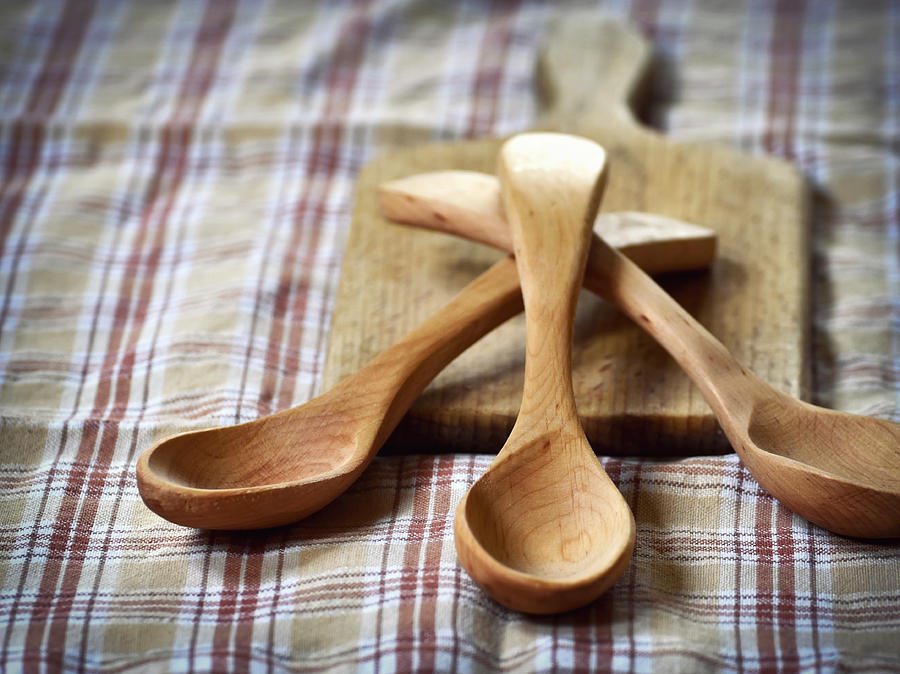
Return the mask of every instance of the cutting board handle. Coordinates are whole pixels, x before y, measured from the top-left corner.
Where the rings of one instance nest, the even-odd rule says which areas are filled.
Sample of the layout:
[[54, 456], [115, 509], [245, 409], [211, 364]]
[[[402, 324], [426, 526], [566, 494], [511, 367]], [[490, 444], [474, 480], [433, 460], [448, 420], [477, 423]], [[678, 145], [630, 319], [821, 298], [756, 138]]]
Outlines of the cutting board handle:
[[589, 13], [579, 13], [556, 22], [550, 29], [538, 60], [538, 81], [545, 109], [538, 124], [539, 128], [589, 135], [589, 130], [620, 124], [638, 126], [633, 111], [651, 63], [651, 46], [635, 29], [619, 21]]

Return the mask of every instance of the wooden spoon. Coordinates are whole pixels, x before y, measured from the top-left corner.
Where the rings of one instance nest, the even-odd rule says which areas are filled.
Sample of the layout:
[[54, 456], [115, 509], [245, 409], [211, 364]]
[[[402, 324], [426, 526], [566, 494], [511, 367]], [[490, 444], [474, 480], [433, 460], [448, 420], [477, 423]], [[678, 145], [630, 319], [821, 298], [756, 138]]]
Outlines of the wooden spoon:
[[[383, 217], [398, 222], [455, 234], [464, 233], [464, 237], [507, 251], [512, 251], [511, 235], [503, 213], [499, 181], [495, 176], [473, 171], [449, 170], [416, 174], [380, 184], [377, 191], [379, 210]], [[597, 215], [594, 225], [595, 232], [650, 274], [708, 268], [715, 255], [718, 235], [711, 229], [661, 215], [634, 211], [621, 211]]]
[[605, 174], [605, 151], [590, 140], [558, 134], [542, 133], [516, 135], [502, 146], [499, 161], [503, 198], [510, 220], [526, 314], [526, 361], [522, 405], [510, 436], [487, 472], [475, 483], [457, 507], [454, 536], [460, 561], [477, 583], [498, 602], [517, 611], [555, 614], [593, 601], [623, 573], [631, 557], [635, 534], [634, 518], [617, 488], [605, 473], [584, 434], [577, 415], [571, 379], [571, 348], [575, 307]]
[[[792, 398], [745, 369], [722, 344], [633, 263], [595, 235], [585, 271], [585, 286], [616, 305], [654, 337], [673, 357], [697, 385], [742, 461], [764, 489], [798, 514], [827, 529], [845, 535], [868, 538], [900, 537], [900, 424], [824, 409]], [[388, 184], [392, 194], [380, 201], [385, 216], [433, 228], [434, 213], [442, 217], [440, 229], [494, 245], [510, 252], [509, 236], [494, 232], [489, 239], [482, 231], [498, 229], [502, 220], [496, 209], [476, 199], [469, 200], [456, 190], [453, 203], [444, 202], [440, 188], [424, 178], [417, 181], [410, 180], [396, 188]], [[483, 186], [471, 183], [476, 194], [483, 194]], [[471, 231], [471, 222], [481, 221], [477, 231]]]
[[450, 361], [487, 332], [523, 309], [514, 260], [505, 257], [487, 270], [427, 321], [327, 392], [302, 405], [243, 424], [182, 433], [157, 442], [142, 453], [137, 466], [138, 491], [149, 508], [166, 519], [182, 525], [211, 529], [245, 529], [277, 526], [297, 521], [330, 503], [350, 486], [367, 466], [419, 393]]
[[[275, 526], [296, 521], [320, 509], [341, 494], [366, 467], [420, 392], [443, 367], [480, 337], [523, 309], [515, 263], [506, 258], [480, 276], [450, 303], [414, 331], [326, 393], [301, 406], [240, 425], [184, 433], [160, 440], [141, 454], [137, 468], [138, 487], [145, 502], [157, 514], [181, 525], [212, 529], [242, 529]], [[633, 246], [636, 238], [647, 245], [642, 260], [654, 269], [682, 268], [686, 256], [696, 254], [668, 231], [648, 228], [627, 217], [611, 236]], [[711, 261], [712, 249], [707, 246], [705, 264]], [[505, 221], [500, 220], [500, 230], [508, 231]]]

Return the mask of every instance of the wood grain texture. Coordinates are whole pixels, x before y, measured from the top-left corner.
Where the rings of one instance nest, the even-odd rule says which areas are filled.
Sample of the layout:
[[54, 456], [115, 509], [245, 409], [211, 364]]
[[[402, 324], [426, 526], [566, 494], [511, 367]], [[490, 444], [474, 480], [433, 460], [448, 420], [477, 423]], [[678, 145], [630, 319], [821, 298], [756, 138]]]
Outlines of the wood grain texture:
[[[647, 43], [628, 29], [593, 18], [558, 24], [550, 33], [539, 66], [546, 107], [538, 127], [581, 134], [600, 142], [608, 152], [610, 173], [602, 211], [639, 210], [663, 214], [716, 229], [719, 237], [719, 256], [709, 272], [674, 275], [663, 279], [665, 289], [760, 377], [795, 397], [806, 391], [808, 264], [805, 184], [796, 168], [768, 157], [752, 157], [713, 144], [678, 144], [638, 125], [630, 111], [649, 61]], [[391, 225], [377, 215], [377, 185], [426, 170], [463, 169], [492, 173], [501, 139], [427, 145], [393, 152], [375, 160], [360, 174], [356, 205], [333, 316], [322, 386], [325, 390], [355, 371], [429, 315], [503, 254], [450, 236]], [[586, 435], [598, 452], [641, 455], [727, 451], [729, 446], [710, 409], [691, 382], [665, 352], [626, 317], [594, 296], [582, 293], [575, 328], [573, 385]], [[495, 330], [446, 368], [416, 401], [387, 444], [390, 451], [497, 451], [508, 435], [520, 406], [523, 380], [525, 322], [521, 316]]]
[[302, 405], [242, 424], [181, 433], [156, 442], [139, 456], [136, 481], [142, 498], [151, 510], [177, 524], [210, 529], [246, 529], [278, 526], [298, 520], [324, 507], [348, 488], [366, 468], [407, 409], [429, 381], [459, 353], [498, 323], [522, 311], [522, 300], [514, 259], [506, 256], [484, 272], [442, 308], [363, 367], [326, 392]]
[[459, 503], [455, 520], [455, 539], [460, 563], [493, 598], [511, 609], [535, 613], [557, 613], [588, 604], [613, 584], [626, 568], [634, 546], [635, 522], [627, 503], [602, 468], [584, 434], [577, 415], [571, 379], [571, 348], [574, 317], [600, 196], [604, 185], [606, 156], [600, 145], [582, 138], [554, 133], [531, 133], [513, 137], [502, 147], [498, 165], [505, 212], [508, 216], [526, 316], [527, 350], [522, 404], [512, 432], [495, 460]]
[[[499, 182], [496, 177], [479, 172], [450, 170], [417, 174], [378, 185], [378, 207], [381, 214], [391, 221], [453, 234], [512, 253], [512, 240], [502, 207]], [[594, 232], [649, 273], [708, 269], [715, 257], [718, 235], [711, 229], [665, 216], [637, 211], [618, 211], [599, 215], [594, 224]]]

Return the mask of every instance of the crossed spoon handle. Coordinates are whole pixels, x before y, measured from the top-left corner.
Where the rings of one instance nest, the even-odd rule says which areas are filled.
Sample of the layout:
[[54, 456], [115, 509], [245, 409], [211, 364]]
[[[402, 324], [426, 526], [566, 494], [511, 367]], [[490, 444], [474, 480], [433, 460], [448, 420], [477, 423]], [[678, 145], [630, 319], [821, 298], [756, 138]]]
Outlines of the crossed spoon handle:
[[[745, 368], [715, 337], [631, 261], [594, 234], [584, 276], [584, 285], [622, 310], [664, 347], [700, 389], [738, 455], [763, 488], [801, 516], [836, 533], [867, 538], [900, 538], [900, 424], [821, 408], [795, 399], [778, 390]], [[434, 220], [439, 220], [441, 230], [511, 250], [509, 235], [499, 231], [506, 226], [501, 212], [486, 202], [459, 200], [450, 203], [425, 173], [381, 186], [379, 207], [386, 218], [435, 229]], [[467, 182], [472, 191], [485, 191], [484, 180]], [[464, 176], [457, 176], [456, 195], [464, 193]], [[475, 233], [469, 231], [475, 221], [479, 224]]]
[[[343, 493], [363, 471], [425, 386], [455, 357], [496, 326], [523, 309], [515, 261], [511, 257], [498, 262], [461, 291], [453, 300], [405, 337], [326, 392], [302, 405], [243, 424], [188, 432], [161, 439], [142, 453], [136, 469], [141, 496], [151, 510], [177, 524], [212, 529], [241, 529], [270, 527], [294, 522], [322, 508]], [[683, 224], [681, 234], [646, 226], [640, 218], [624, 213], [616, 217], [614, 237], [641, 255], [643, 262], [655, 269], [678, 268], [689, 256], [691, 264], [710, 262], [715, 238], [709, 231]]]

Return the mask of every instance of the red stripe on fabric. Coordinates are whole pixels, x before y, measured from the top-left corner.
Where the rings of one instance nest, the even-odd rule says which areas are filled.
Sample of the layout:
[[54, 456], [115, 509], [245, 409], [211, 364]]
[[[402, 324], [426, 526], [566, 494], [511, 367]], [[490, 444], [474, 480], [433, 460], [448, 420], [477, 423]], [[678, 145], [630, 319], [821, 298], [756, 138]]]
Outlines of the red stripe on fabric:
[[565, 620], [572, 628], [572, 638], [570, 646], [572, 653], [572, 669], [577, 672], [596, 671], [610, 671], [601, 665], [601, 652], [605, 650], [611, 653], [611, 644], [603, 638], [603, 628], [608, 627], [612, 620], [611, 611], [612, 603], [610, 595], [611, 590], [587, 606], [570, 613]]
[[[16, 175], [18, 166], [22, 165], [23, 169], [17, 172], [27, 175], [30, 157], [23, 162], [18, 160], [19, 155], [22, 150], [24, 132], [29, 129], [42, 129], [41, 125], [26, 125], [18, 120], [12, 127], [10, 133], [10, 144], [6, 152], [6, 160], [4, 164], [4, 171], [3, 178], [0, 182], [0, 208], [3, 208], [3, 201], [8, 191], [21, 189], [21, 177]], [[0, 232], [5, 232], [5, 229], [0, 229]]]
[[[265, 242], [255, 290], [253, 307], [251, 313], [251, 320], [247, 342], [243, 356], [244, 357], [238, 394], [234, 412], [234, 423], [240, 423], [253, 351], [253, 344], [261, 312], [260, 308], [262, 303], [265, 287], [265, 271], [268, 267], [275, 236], [275, 227], [270, 227]], [[294, 134], [291, 134], [287, 149], [289, 157], [293, 154]], [[257, 399], [257, 415], [262, 416], [260, 401]]]
[[241, 574], [244, 546], [233, 540], [225, 554], [225, 563], [221, 593], [212, 643], [215, 655], [212, 662], [212, 671], [220, 672], [233, 671], [233, 667], [229, 657], [234, 651], [230, 643], [231, 629], [235, 619], [238, 596], [241, 590]]
[[[594, 659], [593, 668], [597, 671], [611, 671], [613, 666], [614, 648], [614, 640], [612, 632], [612, 626], [614, 622], [614, 602], [613, 598], [614, 588], [612, 588], [592, 606], [598, 620], [594, 623], [592, 648], [594, 652]], [[619, 459], [608, 459], [605, 464], [604, 468], [612, 481], [621, 491], [623, 462]], [[635, 561], [630, 562], [634, 565]]]
[[[71, 0], [64, 5], [61, 16], [55, 27], [47, 55], [38, 74], [32, 84], [29, 97], [24, 107], [22, 118], [12, 126], [12, 146], [8, 154], [4, 179], [0, 183], [0, 206], [9, 191], [13, 193], [3, 211], [0, 223], [0, 252], [43, 150], [45, 135], [44, 126], [55, 110], [69, 80], [95, 9], [95, 0], [76, 2]], [[23, 159], [16, 161], [22, 149], [22, 141], [30, 130], [34, 135], [33, 142], [25, 145], [28, 151]]]
[[[44, 125], [55, 110], [63, 91], [68, 83], [77, 55], [81, 48], [94, 10], [93, 0], [84, 3], [69, 2], [64, 5], [61, 16], [55, 27], [48, 52], [39, 72], [32, 83], [28, 99], [24, 106], [23, 115], [12, 127], [12, 141], [5, 164], [5, 174], [0, 182], [0, 205], [7, 191], [12, 191], [16, 204], [4, 210], [4, 217], [0, 224], [0, 245], [13, 219], [9, 212], [15, 213], [42, 151]], [[29, 150], [21, 162], [17, 159], [22, 149], [22, 142], [29, 130], [35, 133], [34, 143], [24, 145]]]
[[[304, 328], [302, 317], [305, 315], [309, 293], [308, 281], [304, 278], [294, 287], [294, 273], [299, 268], [305, 270], [312, 268], [312, 260], [318, 247], [321, 228], [318, 223], [321, 218], [321, 206], [311, 196], [314, 175], [324, 172], [328, 183], [333, 177], [337, 162], [328, 154], [339, 151], [342, 132], [340, 127], [329, 123], [319, 127], [313, 137], [312, 158], [305, 177], [303, 194], [295, 211], [296, 215], [287, 257], [283, 261], [274, 310], [276, 318], [273, 322], [273, 329], [278, 331], [277, 342], [270, 333], [260, 402], [266, 404], [265, 413], [288, 408], [292, 404], [296, 374], [299, 370], [300, 356], [299, 352]], [[301, 261], [298, 266], [299, 250], [305, 228], [302, 221], [311, 209], [317, 216], [312, 219], [317, 223], [308, 230], [309, 235]], [[276, 383], [279, 370], [281, 374], [281, 385], [276, 399]], [[282, 352], [285, 356], [283, 364], [279, 367]], [[288, 301], [293, 289], [294, 295], [292, 303]]]
[[600, 600], [592, 603], [589, 607], [574, 614], [572, 622], [573, 627], [572, 632], [573, 667], [575, 671], [588, 671], [591, 665], [591, 655], [594, 650], [592, 642], [592, 628], [596, 623], [599, 610]]
[[796, 598], [797, 597], [795, 575], [798, 563], [792, 525], [793, 516], [789, 508], [779, 505], [776, 514], [776, 527], [778, 578], [777, 630], [779, 646], [779, 665], [791, 669], [799, 669], [800, 659], [798, 649], [797, 618], [799, 614]]
[[[341, 120], [345, 118], [364, 56], [369, 26], [369, 1], [355, 5], [352, 13], [341, 27], [330, 63], [323, 114], [328, 123], [317, 126], [313, 135], [309, 166], [305, 172], [303, 190], [296, 209], [291, 238], [280, 268], [278, 288], [273, 309], [273, 321], [269, 336], [259, 407], [260, 415], [273, 411], [271, 405], [275, 399], [275, 409], [286, 409], [293, 401], [295, 380], [299, 367], [299, 353], [304, 327], [302, 318], [306, 310], [308, 298], [308, 284], [304, 282], [294, 289], [294, 277], [300, 256], [300, 269], [310, 269], [317, 249], [321, 228], [317, 222], [308, 230], [309, 236], [302, 258], [298, 250], [305, 231], [303, 220], [311, 209], [319, 216], [323, 210], [323, 205], [311, 196], [315, 183], [330, 184], [339, 164], [334, 153], [340, 152], [344, 132]], [[281, 353], [287, 353], [282, 370], [280, 391], [276, 399], [275, 391]], [[287, 306], [292, 290], [295, 290], [293, 302]]]
[[[111, 397], [112, 377], [124, 340], [128, 346], [116, 382], [116, 397], [111, 416], [119, 418], [126, 407], [134, 355], [134, 345], [138, 339], [152, 294], [153, 281], [165, 234], [165, 225], [158, 226], [151, 250], [145, 263], [140, 263], [155, 201], [162, 192], [161, 185], [170, 165], [175, 166], [168, 197], [161, 210], [160, 223], [164, 223], [175, 197], [186, 162], [191, 130], [183, 127], [178, 133], [167, 127], [163, 133], [162, 148], [147, 194], [146, 204], [119, 295], [106, 353], [99, 379], [91, 416], [100, 418]], [[173, 119], [194, 119], [211, 80], [211, 74], [203, 75], [206, 68], [214, 68], [218, 60], [219, 50], [234, 12], [233, 3], [210, 3], [206, 9], [203, 26], [199, 31], [190, 66], [183, 82]], [[79, 584], [88, 537], [82, 540], [74, 539], [64, 568], [45, 569], [40, 586], [42, 592], [51, 593], [56, 585], [58, 576], [62, 571], [61, 598], [56, 607], [48, 638], [50, 643], [64, 643], [72, 601]], [[54, 526], [52, 539], [60, 549], [66, 549], [70, 531], [92, 531], [100, 499], [86, 499], [74, 524], [76, 507], [62, 509], [66, 516], [58, 518]], [[96, 467], [88, 477], [87, 493], [98, 493], [103, 489], [102, 468], [109, 465], [113, 456], [118, 432], [118, 424], [114, 422], [104, 426], [95, 463]], [[131, 307], [134, 287], [143, 270], [144, 274], [134, 315], [134, 322], [127, 338], [125, 334]], [[76, 500], [83, 480], [73, 480], [70, 473], [64, 500]], [[84, 439], [76, 452], [83, 462], [88, 462], [93, 454], [93, 444]], [[213, 58], [201, 58], [197, 47], [204, 42], [209, 42], [211, 33], [216, 38], [213, 45]], [[169, 161], [169, 154], [174, 151], [173, 135], [180, 141], [181, 152], [173, 163]], [[193, 97], [186, 95], [194, 82], [202, 82], [200, 95]], [[219, 10], [224, 6], [228, 21], [217, 21], [212, 6]], [[218, 32], [210, 33], [210, 25], [219, 28]]]
[[[48, 547], [50, 551], [58, 550], [63, 552], [58, 556], [50, 555], [42, 571], [38, 593], [38, 597], [47, 597], [46, 601], [36, 600], [35, 610], [31, 613], [25, 639], [24, 657], [38, 659], [43, 651], [44, 634], [53, 604], [53, 598], [59, 596], [60, 601], [64, 601], [64, 595], [56, 591], [57, 582], [67, 559], [67, 542], [72, 530], [72, 524], [80, 499], [80, 486], [84, 481], [86, 474], [86, 467], [73, 468], [67, 476], [67, 487], [64, 493], [57, 520], [49, 538]], [[92, 423], [84, 425], [80, 446], [92, 449], [99, 434], [99, 423]], [[61, 668], [61, 663], [51, 663], [47, 664], [55, 664]], [[67, 524], [59, 527], [61, 521]], [[47, 486], [52, 483], [48, 479]]]
[[429, 519], [428, 539], [425, 545], [425, 555], [419, 605], [419, 629], [420, 641], [424, 641], [422, 652], [417, 666], [423, 671], [434, 671], [435, 667], [437, 614], [443, 544], [447, 536], [448, 522], [452, 522], [450, 490], [454, 475], [454, 463], [445, 456], [431, 459], [437, 462], [437, 478], [434, 482], [423, 484], [420, 488], [433, 494], [433, 512]]
[[820, 672], [822, 665], [822, 657], [819, 634], [819, 620], [818, 597], [819, 590], [817, 569], [818, 565], [818, 551], [816, 547], [816, 526], [807, 521], [805, 540], [808, 547], [809, 562], [807, 571], [809, 578], [810, 606], [809, 624], [812, 647], [815, 657], [814, 670]]
[[275, 581], [273, 593], [273, 599], [270, 603], [270, 610], [267, 617], [268, 622], [267, 645], [267, 653], [274, 653], [276, 614], [276, 610], [279, 604], [282, 592], [282, 583], [284, 571], [284, 562], [286, 549], [289, 535], [288, 533], [289, 529], [285, 527], [279, 541], [277, 548], [277, 563], [275, 573]]
[[[419, 583], [427, 564], [421, 562], [422, 542], [427, 534], [430, 517], [431, 485], [435, 467], [433, 457], [419, 456], [415, 473], [413, 507], [406, 544], [404, 546], [403, 567], [400, 578], [400, 591], [396, 637], [398, 643], [416, 644], [431, 641], [430, 649], [433, 657], [434, 633], [427, 634], [421, 626], [416, 624], [416, 608], [422, 598], [419, 589]], [[413, 671], [411, 648], [405, 648], [397, 652], [397, 671]]]
[[[742, 594], [742, 568], [743, 550], [741, 530], [742, 510], [743, 499], [737, 497], [735, 504], [734, 530], [735, 534], [735, 553], [734, 574], [732, 595], [734, 603], [733, 613], [735, 666], [737, 672], [744, 672], [742, 649], [741, 618], [742, 612], [741, 608]], [[742, 492], [746, 474], [746, 469], [741, 465], [737, 478], [737, 490], [739, 494]]]
[[[206, 597], [205, 589], [208, 587], [212, 555], [216, 553], [215, 544], [217, 532], [209, 532], [204, 536], [206, 545], [204, 546], [202, 571], [199, 586], [200, 590], [197, 594], [198, 598], [196, 607], [192, 617], [192, 629], [189, 643], [187, 660], [189, 673], [195, 671], [194, 664], [196, 657], [196, 650], [199, 637], [200, 619], [204, 612]], [[182, 594], [183, 599], [187, 598]]]
[[[59, 142], [59, 138], [48, 138], [52, 134], [47, 134], [42, 127], [35, 127], [35, 140], [31, 147], [39, 147], [33, 155], [33, 160], [26, 169], [28, 176], [16, 182], [21, 183], [8, 208], [4, 212], [3, 220], [0, 224], [0, 255], [3, 254], [7, 241], [10, 237], [13, 221], [17, 215], [23, 197], [40, 162], [39, 158], [44, 146]], [[15, 286], [20, 263], [25, 256], [34, 218], [29, 218], [24, 224], [12, 257], [12, 265], [3, 293], [3, 303], [0, 309], [0, 330], [5, 325]], [[47, 161], [45, 174], [53, 176], [60, 167], [60, 157], [51, 155]], [[47, 189], [35, 189], [35, 200], [43, 200]], [[12, 371], [13, 361], [7, 365], [6, 372]], [[55, 135], [62, 135], [61, 131], [57, 129]], [[25, 319], [25, 311], [19, 317]]]
[[[461, 596], [463, 570], [457, 559], [455, 566], [453, 588], [453, 598], [451, 608], [452, 637], [453, 648], [450, 669], [455, 672], [459, 668], [460, 654], [460, 632], [456, 627], [458, 622], [459, 607]], [[475, 481], [475, 458], [472, 456], [464, 458], [466, 462], [465, 481], [468, 490]], [[456, 455], [451, 460], [455, 469], [455, 464], [464, 459]]]
[[[94, 1], [90, 0], [79, 5], [72, 1], [64, 6], [62, 15], [55, 29], [48, 54], [34, 82], [21, 119], [14, 123], [11, 133], [12, 143], [5, 166], [6, 172], [0, 184], [0, 256], [4, 253], [12, 228], [45, 148], [48, 134], [44, 125], [52, 115], [70, 79], [71, 73], [87, 32], [87, 28], [94, 13]], [[12, 266], [4, 291], [3, 307], [0, 311], [0, 328], [4, 325], [27, 238], [27, 230], [20, 238], [13, 256]], [[30, 133], [33, 137], [30, 143], [23, 141]]]
[[[234, 636], [234, 653], [241, 655], [249, 655], [253, 647], [252, 639], [253, 633], [254, 614], [259, 602], [259, 595], [261, 582], [264, 547], [259, 545], [248, 545], [243, 552], [245, 562], [243, 578], [241, 585], [241, 600], [236, 616], [237, 624]], [[244, 660], [245, 665], [248, 660]]]
[[797, 94], [797, 81], [800, 64], [802, 41], [802, 23], [805, 7], [803, 0], [777, 0], [774, 11], [773, 26], [770, 44], [770, 87], [766, 131], [763, 141], [763, 146], [766, 152], [776, 154], [790, 160], [795, 156], [793, 145], [793, 131]]
[[[168, 218], [175, 201], [185, 172], [191, 144], [191, 131], [187, 128], [182, 128], [178, 133], [179, 142], [175, 144], [177, 158], [173, 175], [161, 209], [156, 219], [158, 224], [155, 228], [155, 236], [142, 266], [144, 273], [138, 292], [137, 303], [132, 313], [131, 328], [124, 350], [124, 355], [118, 368], [113, 403], [107, 417], [117, 421], [123, 419], [128, 405], [130, 394], [130, 382], [136, 363], [136, 349], [147, 315], [150, 302], [152, 298], [155, 279], [168, 227]], [[141, 229], [145, 232], [153, 211], [149, 203], [144, 214], [144, 222]], [[157, 191], [166, 167], [161, 164], [158, 172]], [[152, 354], [156, 344], [154, 338], [148, 356], [148, 367], [152, 360]], [[168, 149], [170, 137], [168, 130], [164, 134], [164, 143]], [[113, 359], [106, 361], [110, 367], [109, 374], [112, 374]], [[139, 261], [140, 251], [135, 249], [134, 259]], [[116, 353], [108, 352], [110, 356], [122, 355], [118, 348]], [[123, 295], [121, 304], [125, 305], [128, 298]], [[134, 270], [139, 274], [141, 266]]]
[[505, 61], [512, 38], [512, 23], [514, 14], [518, 11], [519, 1], [511, 2], [496, 0], [491, 3], [490, 14], [481, 47], [476, 75], [471, 96], [471, 112], [465, 136], [471, 138], [490, 134], [494, 129]]
[[387, 539], [385, 543], [379, 573], [379, 580], [378, 595], [381, 599], [378, 604], [376, 616], [375, 642], [373, 648], [372, 657], [376, 674], [380, 671], [382, 651], [383, 621], [383, 609], [386, 599], [385, 591], [387, 584], [386, 573], [393, 535], [398, 519], [398, 515], [404, 488], [404, 473], [407, 460], [398, 461], [398, 468], [396, 478], [393, 482], [395, 493], [387, 533]]
[[[80, 479], [71, 480], [74, 473], [70, 473], [70, 483], [76, 496], [80, 493], [82, 483], [87, 482], [77, 523], [71, 526], [71, 532], [66, 532], [59, 528], [58, 540], [63, 540], [68, 534], [68, 548], [66, 549], [59, 592], [60, 598], [54, 609], [49, 631], [48, 644], [65, 644], [66, 630], [74, 599], [77, 594], [84, 560], [91, 538], [93, 521], [100, 503], [99, 495], [104, 491], [105, 476], [115, 450], [119, 428], [117, 423], [104, 424], [97, 449], [95, 466]], [[75, 517], [74, 510], [64, 519], [70, 523]], [[88, 447], [81, 446], [88, 450], [93, 448], [93, 443]]]
[[[167, 126], [163, 131], [158, 159], [145, 194], [141, 221], [131, 251], [125, 263], [125, 269], [113, 315], [113, 322], [107, 343], [106, 353], [100, 368], [91, 417], [100, 417], [106, 408], [112, 394], [112, 376], [115, 371], [116, 363], [121, 356], [121, 343], [124, 339], [131, 308], [134, 286], [144, 267], [141, 263], [150, 218], [156, 201], [162, 190], [162, 185], [173, 148], [171, 140], [171, 129]], [[158, 246], [164, 233], [164, 226], [160, 225], [156, 229], [156, 238], [154, 242]], [[153, 262], [152, 252], [148, 262]], [[122, 381], [121, 375], [116, 381]]]
[[[82, 45], [94, 12], [93, 1], [76, 7], [74, 2], [64, 7], [55, 29], [48, 53], [32, 89], [24, 116], [33, 122], [34, 140], [30, 147], [31, 153], [21, 162], [24, 167], [20, 180], [13, 180], [21, 139], [24, 135], [21, 122], [14, 129], [14, 150], [7, 165], [6, 180], [14, 184], [15, 191], [3, 214], [3, 219], [0, 223], [0, 246], [5, 246], [8, 234], [43, 150], [44, 132], [36, 122], [51, 115], [68, 83], [76, 57]], [[45, 625], [51, 606], [49, 601], [30, 614], [24, 647], [24, 658], [37, 657], [41, 653]], [[62, 563], [49, 559], [42, 577], [52, 577], [52, 584], [40, 585], [46, 597], [52, 597]], [[5, 319], [14, 276], [21, 256], [21, 248], [17, 251], [5, 298], [0, 326]], [[73, 509], [77, 506], [77, 498], [64, 498], [63, 507]], [[24, 669], [31, 672], [35, 669], [37, 661], [33, 660]], [[96, 435], [96, 426], [86, 429], [85, 435]], [[56, 540], [61, 538], [63, 532], [59, 531]], [[52, 483], [48, 479], [47, 488]], [[58, 69], [58, 74], [51, 76]], [[45, 489], [44, 502], [47, 496]]]
[[83, 43], [87, 28], [96, 8], [95, 0], [69, 0], [63, 8], [63, 14], [54, 32], [49, 53], [40, 72], [32, 86], [29, 100], [25, 107], [27, 120], [39, 123], [46, 122], [55, 110], [70, 78], [77, 55]]
[[755, 597], [756, 601], [755, 616], [758, 658], [761, 663], [766, 662], [775, 655], [774, 610], [775, 587], [774, 582], [774, 558], [772, 526], [773, 520], [773, 501], [769, 496], [758, 498], [755, 514], [755, 538], [756, 576]]
[[[628, 571], [627, 594], [627, 642], [629, 670], [633, 670], [636, 658], [636, 647], [634, 629], [635, 618], [637, 610], [635, 605], [637, 566], [636, 560], [632, 560]], [[636, 539], [640, 532], [640, 522], [638, 518], [639, 508], [639, 500], [641, 480], [644, 464], [639, 462], [633, 466], [633, 474], [632, 497], [630, 507], [635, 517], [637, 530]]]
[[[0, 187], [0, 255], [4, 252], [8, 238], [31, 179], [39, 162], [45, 142], [45, 127], [40, 124], [17, 121], [13, 126], [11, 133], [12, 141], [8, 156], [6, 176]], [[33, 137], [30, 143], [25, 140], [30, 133]]]

